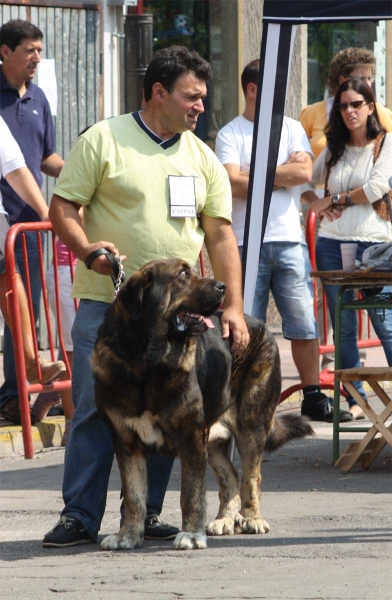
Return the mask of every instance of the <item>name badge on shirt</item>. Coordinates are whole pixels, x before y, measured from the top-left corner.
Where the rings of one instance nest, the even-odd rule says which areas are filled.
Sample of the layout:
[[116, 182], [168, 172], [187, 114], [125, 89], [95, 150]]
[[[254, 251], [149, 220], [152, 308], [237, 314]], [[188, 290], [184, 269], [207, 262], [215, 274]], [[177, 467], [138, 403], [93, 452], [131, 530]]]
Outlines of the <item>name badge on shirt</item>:
[[172, 218], [197, 217], [196, 208], [196, 200], [194, 176], [171, 176], [168, 177], [169, 181], [169, 193], [170, 215]]

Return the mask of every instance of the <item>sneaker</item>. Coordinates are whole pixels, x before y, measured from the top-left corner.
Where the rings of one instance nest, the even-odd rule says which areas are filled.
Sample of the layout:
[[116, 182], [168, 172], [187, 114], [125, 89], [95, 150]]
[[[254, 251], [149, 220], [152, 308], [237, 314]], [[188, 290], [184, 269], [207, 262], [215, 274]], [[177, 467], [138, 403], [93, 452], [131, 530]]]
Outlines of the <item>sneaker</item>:
[[78, 519], [65, 516], [62, 516], [51, 531], [50, 531], [44, 536], [43, 543], [43, 547], [69, 547], [79, 545], [95, 543], [95, 541], [90, 537], [82, 524]]
[[34, 384], [39, 382], [43, 385], [47, 385], [51, 383], [61, 375], [66, 372], [66, 367], [63, 361], [58, 361], [52, 362], [43, 357], [39, 357], [39, 361], [41, 372], [41, 381], [39, 381], [37, 370], [35, 362], [30, 366], [26, 370], [26, 377], [30, 384]]
[[[317, 399], [308, 400], [304, 399], [301, 406], [301, 414], [309, 418], [314, 421], [322, 421], [332, 423], [333, 421], [333, 401], [324, 394], [320, 394]], [[339, 422], [348, 422], [353, 420], [351, 412], [339, 409]]]
[[[0, 410], [0, 415], [2, 418], [12, 422], [13, 423], [19, 425], [21, 424], [21, 418], [20, 411], [19, 398], [16, 396], [9, 399], [6, 403]], [[34, 409], [30, 408], [30, 414], [31, 424], [34, 424], [37, 420], [37, 418]]]
[[166, 523], [156, 514], [148, 515], [145, 521], [145, 525], [144, 538], [152, 540], [170, 540], [174, 539], [179, 532], [179, 529]]

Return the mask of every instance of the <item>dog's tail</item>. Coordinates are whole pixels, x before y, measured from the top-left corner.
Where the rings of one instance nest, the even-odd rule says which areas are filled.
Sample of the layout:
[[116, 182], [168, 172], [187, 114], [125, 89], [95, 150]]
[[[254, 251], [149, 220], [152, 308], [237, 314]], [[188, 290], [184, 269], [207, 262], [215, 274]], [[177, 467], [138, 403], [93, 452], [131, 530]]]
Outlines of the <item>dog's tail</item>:
[[265, 448], [266, 451], [271, 452], [277, 449], [289, 441], [295, 439], [299, 439], [308, 436], [314, 435], [314, 432], [306, 417], [293, 413], [292, 413], [275, 416], [273, 429], [271, 431], [266, 441]]

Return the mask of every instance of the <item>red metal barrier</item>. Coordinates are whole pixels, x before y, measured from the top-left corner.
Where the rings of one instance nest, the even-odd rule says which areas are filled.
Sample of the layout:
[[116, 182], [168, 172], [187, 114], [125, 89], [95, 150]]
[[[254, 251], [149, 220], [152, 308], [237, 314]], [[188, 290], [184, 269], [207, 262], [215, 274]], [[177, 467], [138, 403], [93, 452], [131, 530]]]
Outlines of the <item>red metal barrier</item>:
[[[6, 295], [7, 310], [11, 318], [17, 380], [25, 458], [32, 458], [34, 454], [29, 406], [29, 393], [33, 394], [41, 392], [62, 391], [71, 388], [71, 372], [66, 353], [63, 340], [59, 290], [58, 270], [55, 235], [50, 222], [14, 224], [10, 229], [6, 237], [5, 250], [6, 273], [8, 291]], [[19, 303], [17, 292], [16, 279], [17, 270], [14, 249], [17, 236], [21, 236], [24, 264], [26, 276], [25, 286], [28, 302], [30, 317], [31, 330], [33, 337], [35, 358], [39, 381], [41, 380], [41, 371], [39, 363], [38, 344], [33, 309], [25, 232], [36, 232], [39, 255], [39, 261], [45, 319], [48, 335], [50, 355], [52, 361], [56, 360], [57, 348], [55, 349], [53, 328], [51, 323], [45, 276], [44, 260], [41, 241], [44, 234], [51, 241], [53, 252], [56, 305], [57, 312], [56, 319], [58, 339], [63, 358], [67, 368], [67, 378], [45, 386], [40, 383], [29, 384], [26, 379], [26, 369], [23, 348], [23, 342]], [[70, 261], [71, 267], [71, 277], [73, 277], [72, 261]]]

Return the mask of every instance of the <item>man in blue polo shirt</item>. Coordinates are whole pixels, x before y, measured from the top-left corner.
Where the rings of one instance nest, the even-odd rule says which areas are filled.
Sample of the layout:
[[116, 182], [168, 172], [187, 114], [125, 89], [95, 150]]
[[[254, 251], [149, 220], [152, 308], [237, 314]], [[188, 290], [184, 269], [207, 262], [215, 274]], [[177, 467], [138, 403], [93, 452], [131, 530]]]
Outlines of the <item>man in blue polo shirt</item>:
[[[32, 83], [40, 57], [43, 35], [39, 28], [29, 22], [18, 19], [9, 21], [0, 27], [0, 55], [2, 62], [0, 69], [0, 113], [20, 147], [26, 163], [41, 188], [42, 182], [42, 173], [57, 178], [65, 161], [54, 152], [55, 144], [52, 117], [48, 101], [43, 91]], [[19, 406], [12, 338], [10, 331], [6, 327], [4, 339], [4, 374], [5, 380], [0, 392], [0, 403], [1, 415], [14, 422], [20, 422]], [[0, 185], [4, 206], [9, 215], [10, 225], [20, 222], [31, 222], [40, 221], [40, 216], [16, 194], [3, 178]], [[29, 268], [35, 318], [38, 319], [41, 288], [37, 245], [35, 232], [28, 232], [26, 236], [29, 259]], [[23, 280], [25, 276], [20, 243], [16, 242], [16, 253], [17, 261]], [[5, 265], [0, 263], [0, 273], [5, 271]]]

